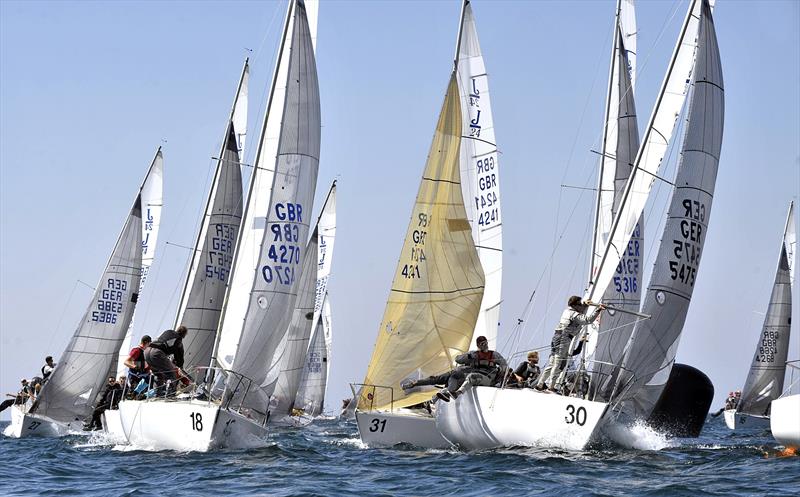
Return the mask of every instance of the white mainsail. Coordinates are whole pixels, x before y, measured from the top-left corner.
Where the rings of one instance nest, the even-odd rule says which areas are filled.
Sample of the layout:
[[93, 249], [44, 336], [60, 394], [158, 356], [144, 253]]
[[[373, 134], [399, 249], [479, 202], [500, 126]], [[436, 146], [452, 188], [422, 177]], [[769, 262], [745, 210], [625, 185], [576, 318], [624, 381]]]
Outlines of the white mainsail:
[[[142, 206], [142, 274], [139, 289], [139, 293], [143, 291], [146, 280], [154, 260], [161, 219], [161, 213], [163, 206], [163, 155], [159, 146], [141, 188]], [[124, 364], [133, 340], [132, 334], [133, 328], [133, 317], [119, 351], [116, 367], [116, 377], [124, 375], [127, 369]]]
[[487, 74], [477, 34], [475, 21], [469, 0], [464, 0], [462, 10], [455, 62], [458, 72], [459, 93], [461, 99], [463, 124], [460, 161], [463, 194], [468, 217], [471, 223], [473, 235], [485, 276], [486, 282], [480, 313], [472, 339], [482, 335], [487, 337], [490, 348], [495, 348], [499, 324], [502, 278], [502, 228], [498, 153], [496, 144]]
[[[633, 77], [635, 70], [636, 27], [633, 0], [618, 0], [615, 19], [604, 125], [600, 159], [600, 167], [591, 262], [590, 285], [598, 266], [606, 244], [613, 219], [616, 214], [639, 147], [639, 138], [634, 95]], [[601, 385], [613, 373], [614, 365], [622, 362], [624, 348], [633, 329], [635, 315], [610, 310], [593, 324], [587, 351], [595, 362], [593, 369], [593, 385]], [[642, 278], [643, 238], [644, 223], [641, 216], [621, 257], [611, 284], [605, 291], [601, 301], [621, 310], [639, 311]], [[603, 392], [604, 399], [611, 392]]]
[[644, 313], [653, 317], [638, 322], [626, 348], [622, 371], [617, 382], [617, 390], [625, 412], [647, 417], [658, 399], [669, 376], [692, 295], [709, 223], [722, 142], [724, 119], [724, 89], [722, 71], [711, 8], [707, 0], [700, 0], [699, 32], [696, 61], [691, 82], [693, 92], [688, 111], [688, 122], [673, 192], [661, 241], [642, 309]]
[[[309, 350], [310, 337], [320, 320], [323, 299], [327, 291], [327, 284], [331, 269], [336, 227], [336, 197], [335, 193], [336, 183], [334, 182], [330, 189], [306, 251], [308, 264], [304, 263], [301, 285], [291, 322], [280, 354], [276, 354], [271, 369], [276, 371], [278, 375], [273, 397], [271, 401], [271, 415], [286, 415], [292, 412]], [[315, 261], [311, 256], [315, 251], [317, 256]]]
[[249, 64], [245, 61], [230, 115], [226, 123], [225, 133], [210, 190], [192, 254], [175, 321], [175, 326], [184, 325], [189, 329], [184, 342], [184, 368], [188, 371], [195, 367], [207, 367], [210, 363], [227, 286], [230, 276], [234, 250], [241, 223], [243, 198], [240, 153], [246, 135], [247, 109], [246, 104]]
[[303, 367], [301, 380], [294, 403], [294, 407], [300, 409], [306, 414], [312, 416], [318, 416], [323, 412], [327, 381], [329, 375], [332, 334], [331, 311], [327, 292], [322, 299], [322, 311], [313, 331]]
[[691, 79], [697, 45], [701, 4], [701, 0], [693, 0], [688, 12], [652, 113], [650, 118], [630, 176], [620, 199], [620, 204], [608, 235], [608, 241], [603, 248], [599, 261], [596, 265], [596, 274], [585, 295], [586, 299], [595, 301], [600, 300], [612, 281], [620, 261], [628, 247], [628, 243], [637, 226], [653, 184], [656, 179], [679, 115], [685, 101]]
[[[290, 0], [288, 7], [280, 45], [255, 157], [255, 164], [249, 180], [248, 192], [241, 225], [241, 230], [235, 251], [234, 265], [221, 317], [217, 349], [214, 355], [214, 363], [226, 369], [231, 369], [238, 345], [253, 286], [260, 272], [259, 263], [272, 189], [287, 96], [291, 53], [293, 44], [295, 0]], [[304, 2], [308, 20], [314, 20], [312, 25], [309, 21], [312, 43], [316, 38], [317, 0]]]
[[794, 219], [794, 203], [791, 201], [781, 244], [779, 258], [769, 304], [759, 339], [737, 410], [739, 412], [760, 416], [769, 415], [770, 403], [782, 394], [790, 340], [792, 305], [792, 290], [796, 252], [796, 229]]
[[121, 344], [132, 319], [138, 297], [142, 273], [142, 204], [140, 188], [110, 257], [96, 288], [90, 304], [71, 340], [30, 411], [44, 416], [54, 421], [66, 424], [84, 420], [92, 411], [94, 402], [106, 380], [108, 373], [113, 370]]
[[[266, 384], [268, 369], [289, 325], [296, 300], [309, 232], [309, 218], [312, 212], [318, 169], [321, 130], [319, 93], [314, 52], [304, 2], [296, 0], [290, 3], [277, 73], [285, 74], [282, 107], [273, 107], [275, 90], [268, 106], [267, 124], [277, 119], [274, 113], [280, 112], [275, 155], [266, 155], [267, 143], [271, 138], [269, 125], [264, 131], [257, 155], [256, 170], [271, 169], [272, 174], [253, 174], [256, 183], [271, 175], [272, 181], [271, 194], [267, 202], [253, 202], [254, 185], [251, 181], [251, 193], [245, 213], [243, 227], [235, 259], [234, 286], [238, 274], [249, 273], [251, 284], [245, 295], [235, 295], [241, 288], [231, 287], [227, 305], [240, 304], [236, 299], [246, 299], [243, 322], [228, 309], [223, 318], [223, 335], [227, 326], [240, 327], [239, 341], [231, 369], [251, 380], [249, 393], [237, 387], [238, 382], [231, 377], [226, 392], [252, 412], [265, 415], [272, 389]], [[258, 212], [266, 217], [260, 240], [252, 240], [252, 225]], [[256, 259], [250, 261], [246, 239], [259, 248]]]

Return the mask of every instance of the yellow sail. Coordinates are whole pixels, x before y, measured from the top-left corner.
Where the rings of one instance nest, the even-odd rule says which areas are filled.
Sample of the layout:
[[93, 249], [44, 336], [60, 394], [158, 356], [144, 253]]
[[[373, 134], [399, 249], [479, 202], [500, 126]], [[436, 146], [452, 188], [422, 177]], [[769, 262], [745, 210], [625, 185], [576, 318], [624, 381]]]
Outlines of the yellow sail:
[[406, 235], [390, 293], [358, 405], [360, 410], [384, 410], [410, 406], [430, 399], [430, 392], [419, 392], [406, 395], [400, 387], [401, 380], [445, 373], [452, 368], [454, 358], [468, 349], [479, 311], [484, 288], [484, 276], [467, 217], [460, 183], [459, 156], [462, 122], [459, 94], [454, 73], [451, 77]]

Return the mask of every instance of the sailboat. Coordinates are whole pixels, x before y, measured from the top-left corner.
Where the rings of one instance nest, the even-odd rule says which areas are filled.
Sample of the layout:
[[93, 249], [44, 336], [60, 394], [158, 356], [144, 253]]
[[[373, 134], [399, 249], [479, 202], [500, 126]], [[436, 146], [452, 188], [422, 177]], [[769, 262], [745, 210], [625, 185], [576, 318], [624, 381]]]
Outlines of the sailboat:
[[[121, 419], [129, 442], [133, 445], [163, 449], [204, 451], [221, 447], [242, 447], [262, 443], [267, 431], [269, 400], [274, 388], [268, 381], [268, 369], [289, 325], [300, 288], [301, 272], [307, 258], [305, 242], [309, 234], [309, 221], [316, 185], [320, 140], [320, 111], [314, 47], [318, 2], [291, 0], [288, 5], [278, 56], [245, 207], [232, 258], [232, 265], [217, 327], [207, 335], [215, 337], [208, 356], [196, 354], [197, 361], [211, 361], [206, 373], [195, 372], [196, 388], [175, 399], [156, 399], [145, 401], [123, 401], [120, 405]], [[238, 165], [238, 155], [230, 132], [226, 153]]]
[[[306, 249], [307, 256], [301, 275], [300, 289], [290, 325], [287, 331], [284, 343], [274, 360], [273, 370], [278, 372], [274, 393], [270, 401], [270, 419], [287, 422], [292, 425], [305, 425], [313, 418], [295, 403], [305, 370], [308, 356], [311, 352], [310, 344], [312, 333], [324, 334], [323, 303], [327, 295], [327, 286], [331, 268], [336, 227], [336, 183], [334, 182], [323, 205], [320, 215]], [[311, 399], [318, 402], [321, 410], [321, 399]], [[318, 353], [316, 360], [321, 362], [321, 357]], [[327, 363], [327, 346], [324, 353]], [[325, 383], [322, 382], [322, 392], [323, 396]], [[310, 257], [316, 252], [317, 258]], [[326, 343], [323, 335], [322, 344]]]
[[781, 243], [777, 267], [769, 304], [765, 318], [740, 401], [736, 407], [724, 411], [725, 424], [732, 430], [744, 428], [766, 428], [770, 422], [770, 404], [782, 394], [790, 340], [792, 305], [792, 287], [794, 279], [795, 253], [797, 239], [794, 218], [794, 203], [791, 201]]
[[433, 393], [432, 387], [417, 387], [406, 392], [400, 389], [400, 381], [442, 374], [452, 368], [455, 356], [467, 351], [477, 335], [485, 335], [493, 345], [496, 341], [501, 295], [502, 253], [502, 231], [499, 184], [499, 168], [487, 76], [479, 44], [470, 2], [463, 1], [454, 67], [431, 147], [372, 357], [364, 382], [354, 394], [357, 407], [355, 415], [362, 441], [371, 446], [389, 446], [402, 443], [431, 448], [449, 446], [436, 429], [428, 401]]
[[298, 411], [298, 415], [314, 418], [322, 414], [325, 406], [326, 389], [330, 371], [330, 362], [332, 338], [332, 323], [331, 308], [327, 291], [322, 297], [320, 316], [313, 330], [304, 364], [303, 371], [294, 404], [294, 409]]
[[[612, 383], [610, 401], [595, 394], [590, 396], [571, 388], [572, 395], [549, 394], [530, 389], [512, 389], [488, 387], [471, 388], [455, 401], [440, 406], [436, 412], [436, 426], [447, 440], [458, 446], [475, 449], [514, 445], [537, 445], [581, 451], [592, 441], [609, 433], [611, 425], [630, 422], [632, 415], [646, 418], [652, 408], [652, 394], [658, 394], [669, 374], [699, 265], [699, 257], [706, 235], [721, 145], [724, 100], [720, 61], [709, 0], [693, 0], [690, 6], [658, 97], [624, 190], [593, 280], [584, 300], [601, 301], [628, 246], [654, 182], [689, 88], [693, 88], [684, 143], [661, 245], [643, 307], [653, 318], [636, 323]], [[679, 241], [681, 252], [673, 251]], [[654, 307], [666, 307], [668, 313]]]
[[142, 193], [151, 178], [161, 177], [162, 155], [159, 148], [139, 189], [108, 261], [96, 287], [91, 301], [68, 345], [34, 403], [12, 406], [12, 421], [3, 433], [12, 437], [58, 437], [80, 429], [92, 411], [108, 376], [116, 371], [116, 361], [119, 350], [131, 322], [139, 295], [142, 272], [143, 244], [142, 217]]

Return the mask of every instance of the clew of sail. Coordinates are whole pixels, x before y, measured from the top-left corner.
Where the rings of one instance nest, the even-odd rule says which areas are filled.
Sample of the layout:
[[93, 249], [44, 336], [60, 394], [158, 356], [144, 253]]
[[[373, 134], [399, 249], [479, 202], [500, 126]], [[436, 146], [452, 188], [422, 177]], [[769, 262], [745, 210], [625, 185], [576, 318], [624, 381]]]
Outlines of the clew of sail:
[[142, 205], [140, 189], [82, 320], [31, 410], [57, 422], [66, 423], [81, 421], [92, 412], [94, 401], [106, 381], [107, 374], [112, 371], [121, 345], [134, 313], [142, 274]]
[[[139, 288], [140, 294], [143, 290], [146, 280], [155, 257], [163, 204], [163, 155], [159, 146], [141, 188], [142, 208], [142, 274]], [[119, 351], [116, 367], [116, 377], [124, 375], [127, 369], [124, 365], [133, 340], [132, 334], [133, 328], [133, 317]], [[112, 370], [109, 375], [113, 374]]]
[[[635, 70], [635, 18], [632, 0], [619, 0], [614, 32], [609, 82], [600, 161], [600, 180], [596, 207], [591, 280], [596, 270], [607, 242], [613, 219], [618, 211], [626, 184], [633, 170], [632, 166], [639, 146], [639, 137], [633, 90], [633, 77]], [[601, 397], [607, 398], [610, 393], [605, 391], [610, 385], [605, 381], [613, 375], [614, 365], [622, 362], [624, 348], [632, 331], [636, 317], [628, 313], [610, 310], [596, 322], [594, 332], [590, 334], [589, 353], [594, 362], [592, 373], [592, 385], [601, 385]], [[643, 243], [643, 221], [641, 216], [621, 257], [611, 283], [606, 289], [601, 302], [623, 310], [638, 311], [640, 303]]]
[[783, 238], [781, 244], [778, 264], [769, 304], [757, 346], [737, 410], [744, 413], [761, 416], [768, 415], [771, 401], [779, 397], [783, 390], [787, 356], [789, 348], [791, 323], [793, 271], [795, 260], [796, 236], [794, 217], [794, 202], [790, 206]]
[[[185, 325], [189, 331], [184, 341], [184, 368], [190, 370], [195, 367], [206, 367], [210, 364], [225, 294], [230, 276], [233, 257], [242, 219], [242, 179], [240, 161], [240, 148], [244, 142], [246, 130], [246, 100], [249, 66], [247, 60], [243, 68], [230, 116], [227, 122], [225, 135], [190, 262], [174, 326]], [[244, 97], [245, 105], [241, 105]]]
[[463, 4], [456, 60], [462, 111], [462, 133], [460, 163], [463, 195], [468, 218], [471, 223], [473, 236], [485, 276], [485, 289], [480, 312], [473, 336], [486, 336], [492, 349], [496, 347], [500, 313], [502, 277], [502, 227], [499, 176], [499, 165], [487, 75], [476, 29], [476, 24], [469, 0], [465, 0]]
[[[234, 263], [220, 323], [217, 349], [213, 360], [224, 369], [231, 369], [238, 345], [245, 317], [250, 301], [251, 291], [260, 272], [259, 261], [272, 189], [288, 89], [290, 58], [295, 22], [295, 0], [291, 0], [288, 6], [285, 22], [258, 145], [255, 156], [255, 166], [250, 176], [246, 203], [241, 224], [241, 230], [235, 251]], [[310, 18], [316, 19], [317, 1], [307, 1], [305, 5]], [[310, 36], [316, 37], [316, 24]]]
[[[270, 114], [279, 110], [282, 114], [276, 154], [271, 165], [264, 156], [264, 144], [260, 145], [256, 169], [269, 167], [273, 168], [271, 194], [264, 206], [256, 205], [266, 217], [261, 239], [254, 242], [259, 248], [257, 261], [241, 260], [237, 254], [234, 281], [238, 273], [251, 271], [246, 310], [244, 314], [232, 369], [252, 380], [249, 393], [237, 387], [238, 382], [231, 378], [227, 386], [228, 395], [232, 395], [235, 403], [256, 413], [265, 413], [272, 390], [266, 383], [268, 369], [289, 325], [296, 300], [309, 230], [309, 218], [313, 209], [313, 200], [317, 177], [320, 142], [320, 104], [315, 59], [304, 3], [298, 0], [290, 3], [284, 42], [281, 54], [288, 45], [287, 58], [279, 61], [279, 66], [286, 65], [282, 108], [269, 107]], [[243, 229], [251, 237], [250, 220], [253, 215], [246, 210]], [[235, 326], [237, 317], [226, 312], [223, 326]], [[248, 209], [254, 205], [251, 197], [248, 201]], [[252, 254], [242, 253], [240, 257], [247, 258]], [[267, 131], [262, 141], [270, 138]]]
[[635, 415], [649, 416], [669, 376], [693, 291], [709, 222], [722, 142], [724, 118], [724, 90], [720, 58], [710, 6], [706, 0], [702, 0], [696, 62], [692, 79], [693, 95], [688, 111], [688, 120], [681, 158], [676, 175], [674, 191], [669, 206], [665, 225], [650, 281], [644, 298], [643, 311], [653, 318], [638, 322], [626, 348], [623, 371], [618, 380], [617, 387], [624, 410]]
[[462, 124], [459, 94], [454, 71], [451, 77], [407, 231], [373, 353], [364, 382], [367, 386], [359, 397], [358, 408], [364, 410], [383, 410], [410, 406], [428, 400], [430, 393], [419, 392], [407, 394], [399, 388], [401, 380], [443, 373], [451, 368], [454, 358], [468, 349], [480, 309], [484, 285], [484, 275], [474, 242], [464, 203], [460, 181], [459, 160]]
[[[280, 355], [276, 354], [271, 370], [276, 370], [278, 374], [274, 394], [271, 400], [271, 414], [286, 415], [292, 412], [309, 350], [310, 337], [319, 322], [323, 299], [326, 293], [328, 279], [330, 274], [336, 226], [336, 197], [335, 193], [336, 183], [334, 182], [323, 206], [320, 216], [306, 250], [307, 256], [303, 266], [302, 279], [294, 312]], [[316, 260], [309, 255], [316, 253]]]

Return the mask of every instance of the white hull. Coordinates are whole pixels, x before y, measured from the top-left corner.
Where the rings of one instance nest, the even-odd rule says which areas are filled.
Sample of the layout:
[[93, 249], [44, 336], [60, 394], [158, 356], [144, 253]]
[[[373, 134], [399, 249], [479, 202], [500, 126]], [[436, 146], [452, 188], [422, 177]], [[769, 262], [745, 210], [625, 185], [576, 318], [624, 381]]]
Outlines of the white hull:
[[136, 447], [149, 450], [206, 451], [221, 448], [245, 448], [262, 444], [267, 434], [267, 429], [240, 414], [207, 401], [191, 400], [176, 401], [157, 400], [153, 401], [121, 401], [119, 407], [119, 411], [124, 434], [130, 444]]
[[355, 415], [361, 440], [370, 447], [389, 447], [403, 443], [425, 448], [447, 448], [451, 444], [445, 440], [437, 429], [434, 418], [430, 415], [420, 414], [414, 411], [401, 409], [393, 412], [365, 411], [356, 411]]
[[444, 437], [455, 445], [467, 449], [487, 449], [508, 446], [536, 446], [577, 450], [581, 450], [600, 433], [599, 426], [609, 404], [553, 394], [542, 393], [531, 389], [502, 389], [491, 387], [478, 387], [469, 389], [455, 400], [448, 403], [439, 402], [435, 418], [437, 427]]
[[70, 427], [56, 422], [44, 417], [34, 414], [27, 414], [27, 406], [14, 405], [11, 409], [11, 424], [4, 430], [4, 434], [9, 437], [18, 438], [38, 437], [43, 438], [52, 438], [66, 436], [70, 431]]
[[105, 410], [101, 417], [104, 432], [112, 439], [121, 443], [126, 443], [127, 439], [121, 422], [120, 411], [118, 410]]
[[778, 442], [787, 447], [791, 447], [796, 449], [800, 448], [800, 394], [793, 395], [782, 397], [772, 401], [770, 423], [772, 435]]
[[732, 430], [753, 429], [765, 429], [769, 427], [770, 423], [770, 418], [765, 416], [756, 416], [743, 413], [738, 413], [733, 409], [724, 410], [724, 417], [727, 427]]

